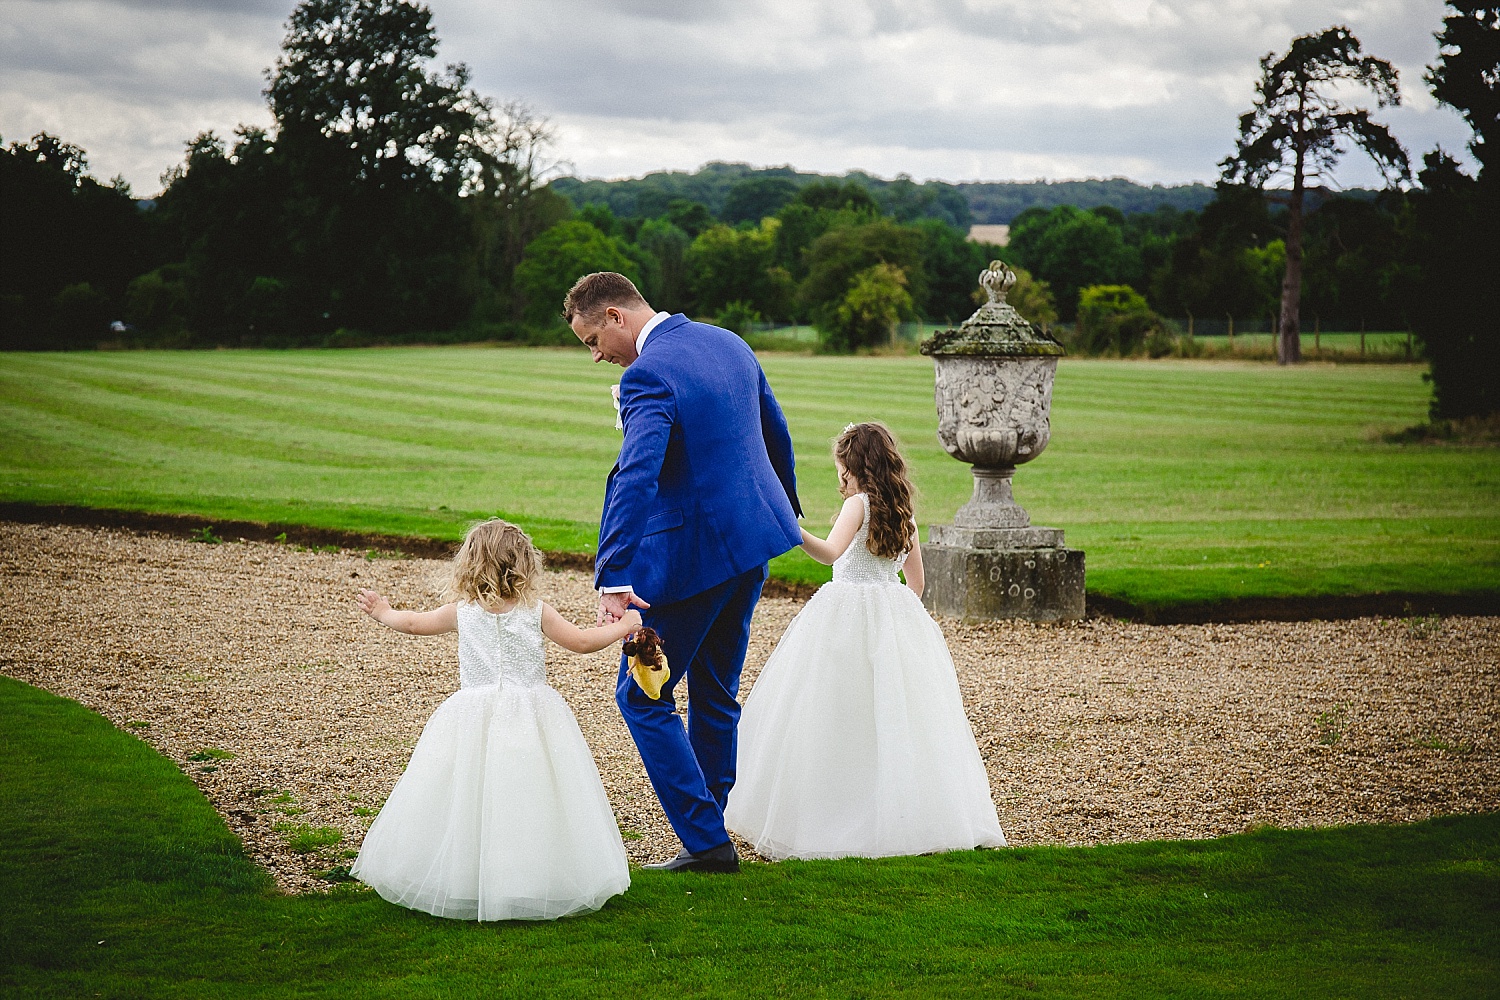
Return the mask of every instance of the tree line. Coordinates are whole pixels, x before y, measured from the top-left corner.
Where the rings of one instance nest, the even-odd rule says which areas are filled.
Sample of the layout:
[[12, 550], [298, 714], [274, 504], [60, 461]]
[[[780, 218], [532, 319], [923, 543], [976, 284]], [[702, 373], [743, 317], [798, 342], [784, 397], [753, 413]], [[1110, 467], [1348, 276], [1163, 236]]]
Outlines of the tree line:
[[[465, 66], [435, 67], [437, 39], [427, 8], [409, 0], [305, 0], [295, 9], [265, 93], [274, 125], [195, 137], [156, 199], [138, 203], [125, 183], [92, 178], [84, 150], [45, 133], [0, 149], [0, 339], [7, 348], [82, 348], [104, 341], [165, 346], [354, 344], [380, 341], [490, 339], [567, 342], [557, 311], [563, 292], [580, 273], [609, 268], [633, 277], [654, 305], [749, 331], [757, 322], [812, 323], [831, 352], [881, 345], [902, 320], [958, 323], [975, 308], [977, 273], [996, 256], [1023, 272], [1010, 298], [1032, 322], [1064, 325], [1074, 350], [1120, 354], [1155, 351], [1171, 337], [1162, 317], [1271, 317], [1280, 325], [1415, 330], [1433, 366], [1439, 417], [1495, 410], [1495, 290], [1478, 249], [1493, 241], [1497, 8], [1452, 1], [1428, 85], [1470, 122], [1479, 170], [1472, 178], [1445, 152], [1428, 153], [1413, 185], [1337, 193], [1314, 172], [1294, 175], [1291, 191], [1268, 186], [1300, 141], [1326, 173], [1336, 158], [1339, 127], [1402, 181], [1406, 156], [1365, 112], [1329, 105], [1323, 118], [1291, 120], [1280, 111], [1289, 101], [1305, 114], [1311, 84], [1342, 73], [1394, 103], [1394, 70], [1364, 54], [1344, 28], [1296, 39], [1284, 57], [1263, 60], [1259, 95], [1216, 187], [1150, 199], [1148, 189], [1115, 180], [1048, 185], [1022, 209], [1014, 185], [948, 185], [854, 174], [839, 178], [726, 163], [613, 183], [558, 176], [553, 128], [523, 104], [497, 104], [474, 91]], [[969, 241], [968, 225], [1004, 214], [1012, 229], [1004, 248]]]
[[[1214, 199], [1213, 187], [1196, 183], [1171, 186], [1139, 184], [1124, 178], [1057, 181], [997, 182], [915, 182], [905, 173], [889, 180], [854, 169], [839, 179], [856, 182], [866, 188], [884, 213], [903, 223], [931, 216], [966, 230], [972, 224], [1007, 224], [1028, 207], [1052, 208], [1062, 204], [1112, 206], [1127, 214], [1168, 206], [1181, 210], [1198, 210]], [[700, 202], [717, 218], [728, 223], [754, 222], [774, 212], [802, 187], [830, 180], [827, 176], [786, 166], [755, 168], [747, 164], [712, 161], [696, 171], [655, 171], [638, 178], [607, 180], [559, 177], [553, 187], [576, 204], [601, 202], [617, 215], [653, 218], [664, 213], [669, 203], [678, 199]]]

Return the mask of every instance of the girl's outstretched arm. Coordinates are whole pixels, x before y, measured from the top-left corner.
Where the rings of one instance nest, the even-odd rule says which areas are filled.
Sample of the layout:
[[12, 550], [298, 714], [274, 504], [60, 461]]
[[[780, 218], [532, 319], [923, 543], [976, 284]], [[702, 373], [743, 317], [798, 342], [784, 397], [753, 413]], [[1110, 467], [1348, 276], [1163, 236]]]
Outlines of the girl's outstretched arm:
[[856, 495], [845, 500], [844, 504], [827, 539], [820, 539], [803, 528], [801, 546], [814, 560], [829, 566], [844, 553], [858, 531], [864, 516], [864, 502]]
[[400, 611], [392, 609], [387, 599], [377, 592], [369, 589], [361, 589], [357, 599], [362, 610], [376, 620], [387, 627], [400, 632], [416, 635], [436, 635], [454, 631], [457, 627], [456, 604], [450, 603], [431, 611], [424, 612]]
[[919, 598], [922, 596], [925, 582], [925, 575], [919, 542], [914, 538], [902, 570], [906, 584]]
[[633, 608], [628, 608], [621, 619], [613, 623], [584, 630], [563, 617], [553, 608], [543, 601], [541, 627], [544, 634], [555, 643], [575, 653], [592, 653], [608, 646], [634, 632], [642, 626], [642, 620], [639, 612]]

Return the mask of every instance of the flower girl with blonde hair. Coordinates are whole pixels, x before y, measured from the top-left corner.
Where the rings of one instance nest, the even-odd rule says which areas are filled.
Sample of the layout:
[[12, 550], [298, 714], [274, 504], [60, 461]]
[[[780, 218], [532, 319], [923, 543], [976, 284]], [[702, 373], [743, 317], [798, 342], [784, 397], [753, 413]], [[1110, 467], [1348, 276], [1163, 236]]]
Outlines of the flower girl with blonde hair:
[[386, 627], [416, 636], [458, 632], [460, 689], [441, 704], [426, 725], [406, 769], [367, 833], [351, 872], [389, 901], [439, 916], [473, 920], [550, 919], [595, 909], [630, 886], [627, 862], [618, 827], [590, 751], [567, 704], [545, 681], [543, 637], [579, 654], [600, 650], [640, 628], [640, 615], [632, 610], [619, 622], [586, 630], [573, 625], [536, 596], [543, 562], [527, 535], [514, 525], [493, 518], [471, 527], [455, 557], [445, 605], [426, 612], [397, 611], [377, 591], [360, 590], [359, 607]]

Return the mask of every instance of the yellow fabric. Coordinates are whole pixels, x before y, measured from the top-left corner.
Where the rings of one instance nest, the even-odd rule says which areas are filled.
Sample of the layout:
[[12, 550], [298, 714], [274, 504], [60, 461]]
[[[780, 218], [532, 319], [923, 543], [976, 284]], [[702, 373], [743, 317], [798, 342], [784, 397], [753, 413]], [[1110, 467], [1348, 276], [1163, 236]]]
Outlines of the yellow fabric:
[[642, 665], [634, 655], [629, 658], [630, 673], [637, 684], [650, 700], [660, 700], [661, 691], [669, 676], [669, 667], [667, 659], [664, 654], [659, 654], [660, 664], [655, 667]]

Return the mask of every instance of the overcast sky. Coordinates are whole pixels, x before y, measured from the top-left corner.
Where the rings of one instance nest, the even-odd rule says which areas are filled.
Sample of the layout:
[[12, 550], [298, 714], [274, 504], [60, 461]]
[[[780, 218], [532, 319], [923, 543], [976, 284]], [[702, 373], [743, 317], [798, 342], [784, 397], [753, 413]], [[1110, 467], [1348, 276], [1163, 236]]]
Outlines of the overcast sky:
[[[557, 124], [562, 155], [581, 176], [618, 177], [729, 160], [837, 173], [852, 169], [955, 181], [1124, 176], [1144, 182], [1214, 181], [1217, 161], [1233, 149], [1237, 116], [1250, 106], [1262, 54], [1284, 50], [1292, 37], [1341, 23], [1400, 70], [1404, 106], [1379, 113], [1418, 161], [1436, 143], [1460, 153], [1469, 133], [1456, 114], [1435, 104], [1420, 77], [1433, 58], [1444, 5], [1434, 0], [881, 0], [818, 3], [808, 0], [431, 0], [444, 61], [468, 62], [482, 94], [526, 101]], [[155, 193], [162, 172], [181, 160], [184, 143], [203, 129], [229, 134], [238, 123], [267, 124], [264, 71], [274, 61], [294, 0], [0, 0], [0, 134], [7, 143], [44, 129], [85, 147], [96, 176], [123, 174], [139, 195]], [[1369, 162], [1351, 154], [1335, 177], [1344, 186], [1373, 185], [1379, 180]]]

